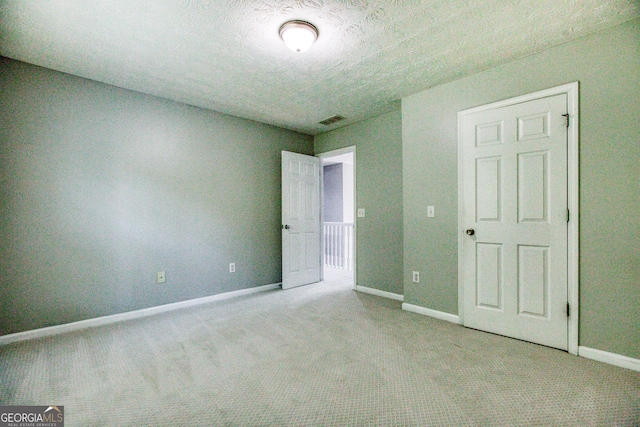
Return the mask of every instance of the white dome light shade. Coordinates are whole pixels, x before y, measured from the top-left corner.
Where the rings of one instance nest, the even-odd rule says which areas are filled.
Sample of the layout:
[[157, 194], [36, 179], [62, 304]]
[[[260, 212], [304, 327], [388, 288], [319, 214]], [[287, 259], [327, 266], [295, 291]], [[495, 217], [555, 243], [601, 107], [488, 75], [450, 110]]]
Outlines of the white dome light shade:
[[318, 31], [316, 27], [309, 23], [304, 21], [295, 20], [287, 22], [280, 27], [280, 35], [287, 47], [295, 52], [303, 52], [309, 49], [318, 37]]

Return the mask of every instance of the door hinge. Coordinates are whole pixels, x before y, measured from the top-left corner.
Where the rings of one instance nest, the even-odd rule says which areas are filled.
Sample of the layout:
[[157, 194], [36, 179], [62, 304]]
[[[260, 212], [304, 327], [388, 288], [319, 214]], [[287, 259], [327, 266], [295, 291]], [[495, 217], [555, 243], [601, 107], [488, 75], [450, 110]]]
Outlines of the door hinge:
[[566, 127], [568, 128], [570, 125], [570, 116], [567, 112], [567, 114], [562, 114], [562, 116], [566, 118]]
[[569, 223], [570, 219], [570, 211], [571, 210], [567, 209], [567, 213], [566, 218], [567, 223]]
[[570, 317], [570, 305], [567, 301], [566, 307], [566, 311], [567, 317]]

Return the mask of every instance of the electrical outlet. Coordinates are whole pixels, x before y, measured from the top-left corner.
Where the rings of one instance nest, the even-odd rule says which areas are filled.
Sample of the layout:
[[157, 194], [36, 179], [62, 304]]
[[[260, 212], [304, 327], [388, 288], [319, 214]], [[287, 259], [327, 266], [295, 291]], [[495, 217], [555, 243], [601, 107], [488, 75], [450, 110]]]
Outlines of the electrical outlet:
[[420, 281], [420, 272], [418, 271], [413, 271], [412, 274], [412, 281], [415, 283], [419, 283]]
[[231, 273], [235, 273], [236, 271], [236, 267], [235, 263], [230, 263], [229, 266], [229, 272]]
[[166, 281], [165, 271], [161, 271], [157, 272], [157, 282], [158, 284], [163, 283], [167, 282]]
[[359, 208], [357, 211], [357, 216], [360, 217], [365, 217], [365, 209], [363, 208]]

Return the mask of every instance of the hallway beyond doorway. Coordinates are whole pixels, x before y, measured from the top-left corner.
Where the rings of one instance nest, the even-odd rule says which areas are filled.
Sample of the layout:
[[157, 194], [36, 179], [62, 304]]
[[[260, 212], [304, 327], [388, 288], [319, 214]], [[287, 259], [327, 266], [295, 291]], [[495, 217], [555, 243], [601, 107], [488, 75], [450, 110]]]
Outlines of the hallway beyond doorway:
[[322, 201], [323, 235], [323, 262], [324, 280], [348, 283], [355, 287], [355, 187], [355, 147], [348, 147], [343, 149], [321, 154], [323, 170]]
[[336, 268], [332, 267], [324, 266], [324, 276], [323, 280], [327, 282], [336, 282], [342, 284], [346, 284], [353, 285], [354, 275], [353, 270], [349, 270]]

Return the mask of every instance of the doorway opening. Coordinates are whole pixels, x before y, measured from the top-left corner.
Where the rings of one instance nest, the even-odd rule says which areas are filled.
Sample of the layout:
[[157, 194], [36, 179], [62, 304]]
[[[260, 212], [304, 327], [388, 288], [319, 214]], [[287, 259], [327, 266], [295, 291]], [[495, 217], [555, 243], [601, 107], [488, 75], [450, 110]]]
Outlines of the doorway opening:
[[325, 153], [319, 155], [322, 161], [323, 176], [322, 185], [322, 228], [323, 232], [322, 247], [322, 260], [323, 280], [331, 282], [337, 282], [355, 287], [356, 258], [355, 253], [356, 236], [355, 229], [355, 146], [344, 149]]

